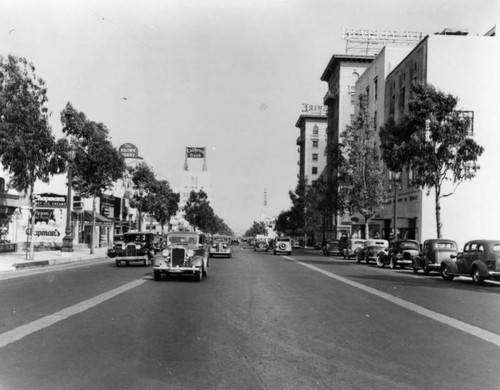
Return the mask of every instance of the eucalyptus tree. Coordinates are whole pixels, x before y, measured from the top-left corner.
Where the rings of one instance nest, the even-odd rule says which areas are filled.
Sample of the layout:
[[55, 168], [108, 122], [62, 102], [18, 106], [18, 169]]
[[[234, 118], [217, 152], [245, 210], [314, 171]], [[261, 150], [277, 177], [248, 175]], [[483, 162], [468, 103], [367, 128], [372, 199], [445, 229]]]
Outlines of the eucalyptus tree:
[[164, 225], [168, 223], [171, 217], [177, 213], [179, 204], [180, 197], [179, 193], [173, 192], [167, 180], [160, 180], [156, 182], [153, 191], [154, 196], [153, 196], [151, 208], [151, 213], [156, 220], [160, 223], [162, 234], [164, 231]]
[[192, 191], [184, 207], [183, 206], [184, 217], [195, 230], [199, 229], [205, 232], [211, 229], [212, 221], [215, 215], [209, 201], [206, 193], [202, 190], [198, 191], [199, 192]]
[[32, 211], [30, 221], [30, 259], [34, 257], [33, 229], [35, 216], [34, 187], [36, 181], [48, 182], [51, 175], [65, 171], [65, 144], [63, 140], [56, 141], [48, 121], [49, 114], [46, 105], [48, 100], [45, 82], [36, 74], [34, 65], [23, 58], [10, 55], [7, 58], [0, 56], [0, 159], [1, 163], [10, 176], [9, 186], [19, 191], [29, 195], [29, 203]]
[[[391, 118], [385, 123], [380, 132], [382, 156], [389, 169], [395, 171], [402, 171], [406, 166], [412, 173], [412, 184], [427, 191], [428, 195], [434, 190], [437, 237], [441, 239], [441, 199], [452, 195], [456, 190], [458, 185], [465, 181], [473, 179], [480, 168], [477, 161], [485, 149], [472, 138], [470, 118], [461, 111], [457, 110], [458, 98], [450, 94], [437, 90], [434, 86], [415, 83], [412, 86], [409, 102], [409, 111], [398, 124]], [[447, 189], [446, 183], [451, 183], [451, 188]]]
[[109, 131], [105, 125], [88, 120], [83, 112], [78, 111], [68, 102], [61, 114], [62, 130], [69, 138], [75, 150], [75, 159], [72, 166], [73, 180], [71, 185], [81, 196], [93, 199], [92, 218], [92, 230], [90, 252], [94, 253], [94, 242], [96, 199], [107, 190], [112, 189], [116, 181], [122, 177], [125, 170], [125, 164], [123, 158], [118, 151], [112, 144], [109, 138]]
[[142, 230], [142, 213], [154, 213], [157, 202], [157, 197], [156, 192], [158, 191], [159, 185], [153, 170], [147, 163], [143, 162], [131, 169], [132, 179], [134, 190], [130, 199], [130, 205], [134, 208], [139, 209], [140, 213], [139, 218], [139, 229]]

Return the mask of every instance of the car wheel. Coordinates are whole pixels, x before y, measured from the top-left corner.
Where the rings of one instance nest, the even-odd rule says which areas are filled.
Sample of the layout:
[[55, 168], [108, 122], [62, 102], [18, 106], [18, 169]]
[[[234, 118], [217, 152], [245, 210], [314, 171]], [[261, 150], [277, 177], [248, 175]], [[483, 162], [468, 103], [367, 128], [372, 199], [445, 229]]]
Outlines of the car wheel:
[[291, 250], [289, 253], [288, 251], [288, 255], [291, 256], [292, 254]]
[[129, 266], [130, 262], [129, 264], [129, 261], [127, 261], [125, 262], [126, 266]]
[[161, 280], [161, 273], [160, 271], [156, 271], [155, 269], [154, 274], [154, 280], [157, 281]]
[[203, 280], [203, 271], [201, 268], [196, 274], [195, 276], [197, 281], [200, 282]]
[[382, 256], [383, 255], [378, 254], [376, 259], [376, 263], [379, 268], [381, 268], [385, 267], [385, 262]]
[[479, 268], [475, 267], [472, 272], [472, 279], [475, 284], [479, 285], [483, 283], [484, 281], [484, 277], [480, 276], [479, 272]]
[[453, 280], [454, 276], [449, 274], [448, 268], [445, 263], [441, 268], [441, 275], [444, 280]]
[[117, 260], [115, 261], [116, 267], [120, 267], [121, 265], [121, 261]]
[[356, 262], [359, 263], [361, 262], [361, 257], [359, 253], [357, 254], [356, 255]]
[[396, 267], [396, 262], [392, 256], [390, 259], [390, 267], [391, 269], [395, 269]]
[[416, 273], [414, 274], [418, 273], [418, 268], [416, 266], [415, 262], [412, 262], [412, 265], [413, 273]]
[[273, 251], [273, 254], [276, 255], [278, 253], [275, 251]]
[[427, 268], [424, 264], [423, 270], [423, 274], [427, 276], [427, 274], [428, 276], [430, 272], [429, 268]]
[[146, 267], [148, 264], [148, 260], [144, 259], [143, 261], [143, 265]]
[[207, 269], [205, 268], [203, 268], [202, 276], [205, 277], [207, 277]]
[[366, 255], [365, 258], [365, 264], [369, 264], [369, 262], [370, 262], [368, 257]]

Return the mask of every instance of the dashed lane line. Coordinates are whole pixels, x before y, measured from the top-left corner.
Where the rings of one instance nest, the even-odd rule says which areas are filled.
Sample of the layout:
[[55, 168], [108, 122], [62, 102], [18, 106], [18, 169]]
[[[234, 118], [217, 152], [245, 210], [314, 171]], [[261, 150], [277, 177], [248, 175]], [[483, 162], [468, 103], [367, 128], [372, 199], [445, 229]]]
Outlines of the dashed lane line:
[[99, 295], [95, 297], [79, 303], [47, 316], [40, 319], [18, 327], [4, 333], [0, 334], [0, 349], [31, 334], [84, 311], [89, 309], [114, 297], [127, 291], [137, 287], [146, 282], [146, 279], [139, 279]]
[[376, 296], [406, 309], [447, 325], [462, 331], [498, 346], [500, 346], [500, 335], [488, 331], [442, 314], [438, 313], [392, 295], [350, 280], [312, 265], [304, 263], [293, 258], [285, 256], [282, 256], [285, 258], [303, 266], [318, 272], [333, 279], [337, 280]]

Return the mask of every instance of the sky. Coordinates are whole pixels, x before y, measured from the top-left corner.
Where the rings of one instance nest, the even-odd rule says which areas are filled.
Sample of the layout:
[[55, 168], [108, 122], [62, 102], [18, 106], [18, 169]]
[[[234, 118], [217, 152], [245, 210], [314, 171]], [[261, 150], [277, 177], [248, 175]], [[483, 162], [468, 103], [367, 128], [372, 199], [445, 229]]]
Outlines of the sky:
[[296, 142], [300, 130], [295, 127], [304, 103], [321, 105], [328, 85], [319, 79], [333, 54], [345, 54], [345, 42], [341, 38], [342, 27], [365, 29], [415, 31], [431, 34], [447, 28], [466, 30], [471, 34], [482, 35], [496, 24], [500, 14], [500, 0], [251, 0], [145, 0], [139, 1], [111, 0], [0, 0], [0, 54], [24, 57], [36, 66], [36, 73], [47, 83], [51, 126], [56, 138], [62, 137], [60, 115], [68, 101], [91, 120], [104, 123], [110, 131], [111, 141], [117, 148], [124, 143], [133, 143], [159, 180], [167, 180], [178, 192], [184, 163], [185, 148], [189, 146], [206, 147], [208, 168], [212, 177], [212, 208], [236, 232], [244, 231], [260, 219], [266, 190], [269, 215], [276, 215], [290, 207], [289, 191], [297, 185], [298, 157]]

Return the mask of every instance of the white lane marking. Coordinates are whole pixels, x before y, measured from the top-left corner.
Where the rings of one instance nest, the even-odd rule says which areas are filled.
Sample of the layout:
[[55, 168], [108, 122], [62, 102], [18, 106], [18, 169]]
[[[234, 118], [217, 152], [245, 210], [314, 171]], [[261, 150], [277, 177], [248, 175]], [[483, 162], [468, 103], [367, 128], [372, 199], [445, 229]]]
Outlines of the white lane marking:
[[31, 334], [65, 319], [89, 309], [101, 303], [138, 286], [146, 282], [146, 279], [139, 279], [99, 295], [95, 297], [74, 305], [30, 323], [15, 328], [0, 335], [0, 348], [4, 347], [9, 344], [19, 340]]
[[287, 256], [282, 256], [285, 258], [306, 267], [323, 274], [329, 277], [342, 282], [386, 300], [404, 308], [422, 315], [434, 320], [455, 328], [462, 331], [491, 343], [500, 346], [500, 335], [488, 331], [466, 323], [448, 316], [429, 310], [423, 307], [389, 294], [350, 280], [319, 268], [299, 261]]

